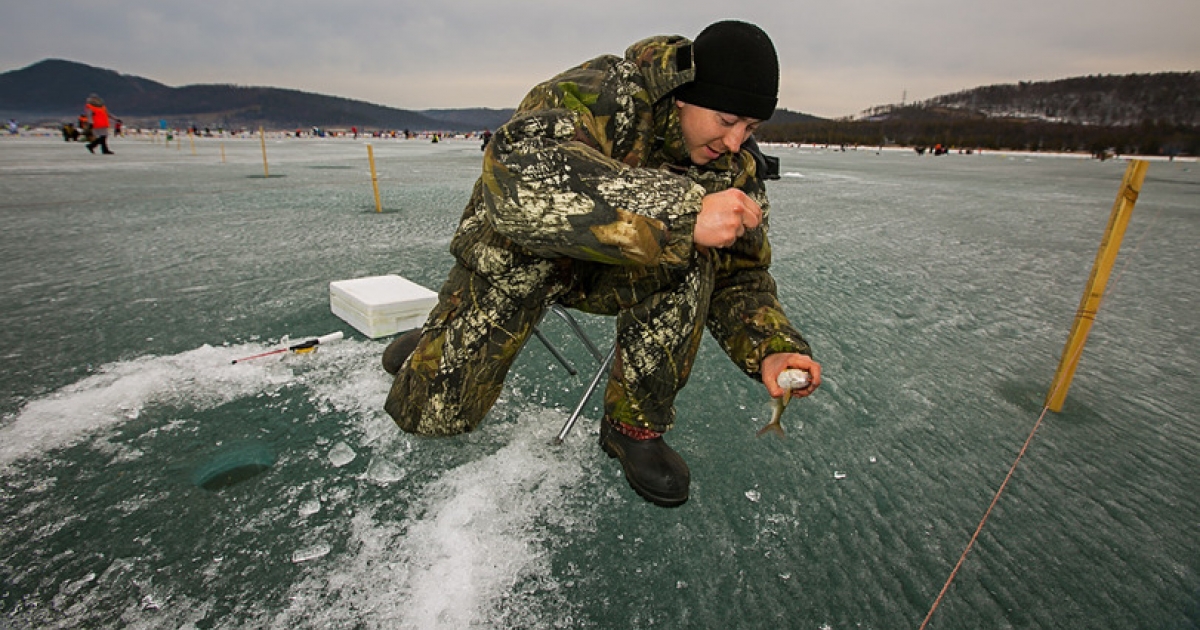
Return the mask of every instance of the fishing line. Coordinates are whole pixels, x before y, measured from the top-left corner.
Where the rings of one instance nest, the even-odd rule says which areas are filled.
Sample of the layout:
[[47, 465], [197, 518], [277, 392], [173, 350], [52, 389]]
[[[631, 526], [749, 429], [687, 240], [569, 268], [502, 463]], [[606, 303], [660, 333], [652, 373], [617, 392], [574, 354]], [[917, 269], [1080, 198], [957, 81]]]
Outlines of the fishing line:
[[[1048, 405], [1043, 407], [1039, 416], [989, 505], [961, 555], [923, 621], [918, 630], [924, 630], [944, 597], [978, 538], [991, 513], [1005, 490], [1019, 463], [1025, 454], [1047, 413], [1050, 409]], [[1083, 346], [1079, 346], [1071, 357], [1073, 361], [1082, 354]], [[1063, 385], [1059, 382], [1047, 397], [1049, 399]], [[1116, 286], [1111, 284], [1104, 296], [1108, 296], [1108, 291]]]
[[[975, 530], [924, 619], [918, 629], [925, 630], [931, 619], [957, 575], [1008, 484], [1050, 409], [1048, 405], [1043, 407], [1035, 423]], [[1128, 256], [1117, 276], [1108, 284], [1097, 305], [1096, 311], [1116, 288], [1121, 278], [1154, 225], [1161, 209], [1159, 209], [1152, 215], [1150, 223], [1140, 236], [1138, 241]], [[1081, 344], [1071, 356], [1072, 363], [1078, 359], [1084, 349]], [[1061, 388], [1062, 384], [1058, 382], [1047, 396], [1048, 401]], [[1094, 318], [1095, 312], [1090, 314]]]
[[975, 543], [990, 515], [1004, 491], [1042, 422], [1050, 407], [1046, 406], [1042, 408], [1042, 412], [996, 493], [956, 564], [920, 626], [920, 630], [924, 630], [941, 602]]

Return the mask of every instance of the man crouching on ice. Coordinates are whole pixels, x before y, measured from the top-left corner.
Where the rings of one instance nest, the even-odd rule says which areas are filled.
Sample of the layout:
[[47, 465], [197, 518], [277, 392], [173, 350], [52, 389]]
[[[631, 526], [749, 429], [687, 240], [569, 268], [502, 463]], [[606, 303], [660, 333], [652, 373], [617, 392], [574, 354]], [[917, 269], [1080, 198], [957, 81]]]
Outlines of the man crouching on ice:
[[792, 395], [807, 396], [820, 384], [820, 366], [810, 358], [809, 346], [783, 313], [771, 274], [766, 225], [769, 206], [759, 169], [762, 158], [751, 138], [759, 123], [773, 116], [780, 75], [774, 45], [761, 28], [743, 22], [723, 21], [708, 26], [692, 41], [679, 36], [655, 36], [632, 45], [623, 58], [605, 54], [535, 86], [487, 145], [482, 170], [450, 246], [456, 262], [424, 327], [396, 338], [383, 354], [384, 368], [396, 376], [384, 407], [403, 430], [422, 435], [451, 435], [474, 430], [498, 398], [510, 366], [550, 303], [591, 313], [615, 315], [617, 352], [606, 389], [599, 445], [620, 461], [629, 484], [644, 498], [660, 506], [677, 506], [688, 499], [690, 473], [686, 463], [661, 437], [675, 424], [674, 398], [687, 382], [705, 325], [734, 363], [778, 397], [784, 393], [775, 380], [784, 369], [809, 370], [811, 383]]

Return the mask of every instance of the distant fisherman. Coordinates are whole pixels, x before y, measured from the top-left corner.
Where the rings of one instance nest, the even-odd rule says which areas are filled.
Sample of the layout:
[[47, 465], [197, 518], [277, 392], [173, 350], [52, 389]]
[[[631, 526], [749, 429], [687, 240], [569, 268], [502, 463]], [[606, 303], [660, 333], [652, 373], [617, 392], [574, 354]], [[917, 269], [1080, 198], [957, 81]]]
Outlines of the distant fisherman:
[[620, 462], [629, 484], [645, 499], [661, 506], [677, 506], [689, 499], [690, 470], [684, 460], [661, 437], [675, 424], [675, 396], [686, 384], [706, 327], [741, 371], [763, 383], [772, 398], [784, 395], [776, 379], [786, 368], [808, 371], [812, 381], [791, 395], [808, 396], [821, 383], [820, 366], [810, 358], [810, 347], [784, 314], [768, 269], [772, 257], [766, 230], [769, 206], [763, 182], [769, 163], [751, 138], [760, 123], [772, 116], [777, 102], [779, 71], [773, 42], [759, 27], [737, 20], [710, 24], [692, 41], [680, 36], [655, 36], [631, 45], [623, 57], [603, 55], [536, 86], [484, 148], [484, 167], [450, 246], [456, 262], [423, 329], [400, 336], [384, 351], [384, 367], [396, 377], [384, 407], [403, 430], [423, 435], [450, 435], [474, 430], [495, 402], [513, 361], [550, 303], [616, 317], [617, 354], [605, 391], [600, 447]]
[[97, 94], [93, 93], [88, 97], [85, 105], [92, 118], [92, 130], [93, 138], [87, 145], [87, 149], [93, 153], [96, 146], [100, 146], [103, 154], [108, 155], [115, 154], [107, 146], [107, 136], [110, 124], [108, 111], [103, 101]]

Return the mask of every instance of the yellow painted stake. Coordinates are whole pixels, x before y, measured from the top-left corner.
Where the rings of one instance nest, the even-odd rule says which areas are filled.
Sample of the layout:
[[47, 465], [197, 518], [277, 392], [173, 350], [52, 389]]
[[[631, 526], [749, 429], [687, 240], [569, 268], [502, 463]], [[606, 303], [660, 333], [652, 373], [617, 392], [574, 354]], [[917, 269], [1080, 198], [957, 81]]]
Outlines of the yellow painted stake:
[[265, 134], [262, 126], [260, 126], [260, 141], [262, 149], [263, 162], [264, 172], [264, 177], [269, 178], [269, 171], [267, 159], [267, 155], [265, 141]]
[[1109, 277], [1148, 168], [1148, 161], [1131, 159], [1115, 202], [1087, 284], [1057, 370], [1044, 405], [1054, 412], [1060, 413], [1093, 322], [1103, 297]]
[[221, 141], [220, 146], [221, 158], [222, 164], [226, 163], [226, 161], [225, 146], [223, 141]]
[[192, 155], [197, 155], [196, 151], [194, 138], [194, 134], [189, 130], [189, 138], [191, 150]]
[[378, 181], [373, 153], [373, 149], [372, 145], [368, 143], [367, 148], [371, 172], [372, 183], [373, 187], [377, 213], [381, 213], [382, 210], [381, 205]]

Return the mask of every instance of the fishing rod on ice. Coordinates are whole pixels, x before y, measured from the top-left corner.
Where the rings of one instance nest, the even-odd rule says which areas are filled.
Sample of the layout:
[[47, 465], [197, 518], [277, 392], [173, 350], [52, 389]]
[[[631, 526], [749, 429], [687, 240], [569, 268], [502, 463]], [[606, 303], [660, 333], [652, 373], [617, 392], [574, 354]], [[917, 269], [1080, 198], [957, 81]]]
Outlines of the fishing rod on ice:
[[320, 344], [325, 343], [329, 343], [343, 338], [343, 333], [338, 331], [327, 335], [311, 338], [299, 343], [282, 348], [238, 359], [233, 360], [232, 364], [288, 352], [293, 352], [299, 354], [303, 354], [315, 351]]

